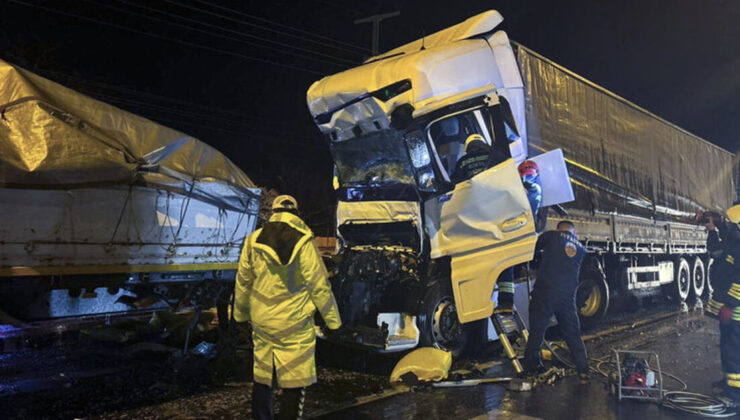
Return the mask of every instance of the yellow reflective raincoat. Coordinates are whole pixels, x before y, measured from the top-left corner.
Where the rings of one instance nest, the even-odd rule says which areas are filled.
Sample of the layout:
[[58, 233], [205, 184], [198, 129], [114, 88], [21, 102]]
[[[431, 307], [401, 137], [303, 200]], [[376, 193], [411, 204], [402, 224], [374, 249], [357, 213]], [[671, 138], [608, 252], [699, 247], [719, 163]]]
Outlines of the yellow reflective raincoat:
[[254, 381], [271, 387], [273, 383], [272, 371], [276, 372], [278, 386], [282, 388], [298, 388], [308, 386], [316, 382], [316, 372], [314, 356], [315, 347], [314, 314], [317, 308], [330, 329], [337, 329], [341, 324], [338, 309], [327, 278], [327, 272], [314, 241], [312, 232], [299, 217], [287, 212], [279, 212], [274, 214], [264, 226], [247, 237], [240, 258], [235, 291], [234, 317], [239, 322], [250, 322], [253, 330], [254, 354]]

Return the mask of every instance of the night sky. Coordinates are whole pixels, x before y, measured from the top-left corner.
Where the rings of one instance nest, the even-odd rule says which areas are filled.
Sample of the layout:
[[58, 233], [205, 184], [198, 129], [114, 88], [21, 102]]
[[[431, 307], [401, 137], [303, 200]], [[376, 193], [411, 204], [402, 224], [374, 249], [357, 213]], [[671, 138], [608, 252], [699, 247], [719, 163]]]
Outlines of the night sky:
[[80, 91], [189, 134], [215, 146], [237, 163], [256, 183], [298, 196], [310, 224], [321, 233], [332, 227], [329, 151], [311, 120], [304, 97], [312, 81], [358, 64], [370, 54], [371, 25], [353, 25], [353, 20], [376, 13], [400, 10], [401, 16], [381, 22], [381, 52], [439, 30], [489, 9], [498, 9], [504, 17], [502, 27], [511, 38], [662, 117], [734, 153], [740, 149], [740, 5], [737, 0], [687, 1], [654, 0], [632, 1], [347, 1], [333, 0], [273, 1], [133, 0], [0, 0], [0, 57]]

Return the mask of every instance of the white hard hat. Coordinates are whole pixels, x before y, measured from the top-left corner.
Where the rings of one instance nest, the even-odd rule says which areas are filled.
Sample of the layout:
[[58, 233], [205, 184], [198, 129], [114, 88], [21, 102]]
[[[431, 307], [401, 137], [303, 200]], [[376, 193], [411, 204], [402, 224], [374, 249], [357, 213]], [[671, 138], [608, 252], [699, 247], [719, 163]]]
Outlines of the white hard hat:
[[298, 210], [297, 200], [293, 197], [289, 195], [280, 195], [273, 200], [272, 206], [272, 210], [284, 209], [287, 210]]

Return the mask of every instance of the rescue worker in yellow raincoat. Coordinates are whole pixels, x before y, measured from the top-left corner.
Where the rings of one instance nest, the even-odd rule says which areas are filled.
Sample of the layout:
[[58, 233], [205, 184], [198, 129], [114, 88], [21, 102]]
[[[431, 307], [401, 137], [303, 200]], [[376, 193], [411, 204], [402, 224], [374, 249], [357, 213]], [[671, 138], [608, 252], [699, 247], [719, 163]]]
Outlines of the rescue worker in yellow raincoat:
[[327, 272], [314, 241], [311, 229], [299, 218], [297, 202], [292, 196], [282, 195], [275, 199], [272, 206], [273, 214], [265, 225], [246, 238], [239, 264], [235, 292], [234, 316], [237, 322], [250, 322], [254, 347], [254, 385], [252, 397], [252, 410], [254, 419], [273, 419], [273, 389], [276, 384], [282, 391], [279, 418], [301, 418], [306, 387], [316, 382], [314, 313], [318, 309], [328, 328], [334, 331], [341, 326], [339, 312], [327, 278]]

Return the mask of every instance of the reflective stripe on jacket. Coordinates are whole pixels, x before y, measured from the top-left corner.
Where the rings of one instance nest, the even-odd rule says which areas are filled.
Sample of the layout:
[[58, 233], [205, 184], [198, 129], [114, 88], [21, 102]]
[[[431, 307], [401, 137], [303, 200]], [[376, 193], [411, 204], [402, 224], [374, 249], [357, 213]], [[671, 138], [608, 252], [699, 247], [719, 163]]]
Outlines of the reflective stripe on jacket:
[[254, 382], [272, 386], [272, 371], [276, 371], [278, 386], [286, 388], [304, 387], [316, 382], [316, 373], [314, 357], [315, 339], [313, 316], [317, 308], [329, 328], [336, 329], [341, 325], [338, 309], [327, 278], [327, 272], [313, 239], [312, 233], [308, 227], [299, 217], [287, 212], [275, 213], [266, 224], [246, 238], [239, 264], [235, 292], [234, 318], [239, 322], [250, 322], [253, 330], [254, 354]]
[[728, 243], [725, 243], [721, 252], [714, 260], [709, 278], [712, 286], [712, 300], [731, 307], [740, 307], [740, 239], [735, 239]]

